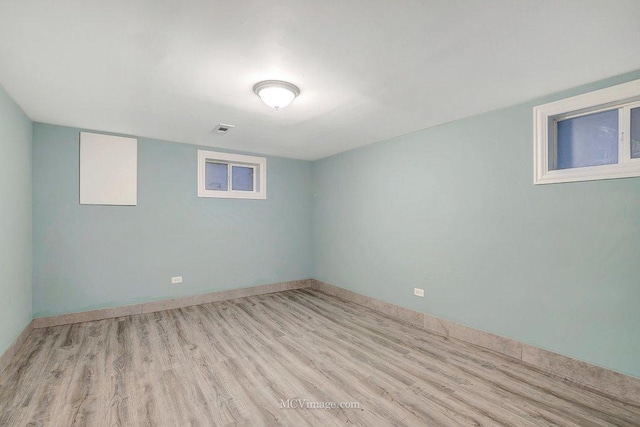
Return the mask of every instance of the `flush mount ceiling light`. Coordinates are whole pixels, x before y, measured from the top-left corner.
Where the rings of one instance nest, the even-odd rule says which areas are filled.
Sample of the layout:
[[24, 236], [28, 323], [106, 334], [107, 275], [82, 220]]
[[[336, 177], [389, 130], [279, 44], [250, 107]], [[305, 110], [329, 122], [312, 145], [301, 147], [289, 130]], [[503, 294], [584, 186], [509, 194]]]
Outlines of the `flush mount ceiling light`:
[[277, 110], [285, 107], [291, 103], [295, 97], [296, 97], [301, 93], [298, 87], [288, 82], [275, 80], [269, 80], [256, 83], [253, 88], [254, 93], [256, 93], [266, 105]]

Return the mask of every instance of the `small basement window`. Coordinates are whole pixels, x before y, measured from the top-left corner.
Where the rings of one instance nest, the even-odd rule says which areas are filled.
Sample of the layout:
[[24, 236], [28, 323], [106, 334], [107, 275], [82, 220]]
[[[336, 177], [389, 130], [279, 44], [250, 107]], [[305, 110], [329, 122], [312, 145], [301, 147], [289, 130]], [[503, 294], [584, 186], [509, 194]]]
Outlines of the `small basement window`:
[[640, 176], [640, 80], [627, 83], [542, 105], [534, 108], [534, 184], [542, 184], [620, 178]]
[[198, 150], [198, 197], [240, 198], [249, 199], [266, 199], [266, 158], [201, 150]]

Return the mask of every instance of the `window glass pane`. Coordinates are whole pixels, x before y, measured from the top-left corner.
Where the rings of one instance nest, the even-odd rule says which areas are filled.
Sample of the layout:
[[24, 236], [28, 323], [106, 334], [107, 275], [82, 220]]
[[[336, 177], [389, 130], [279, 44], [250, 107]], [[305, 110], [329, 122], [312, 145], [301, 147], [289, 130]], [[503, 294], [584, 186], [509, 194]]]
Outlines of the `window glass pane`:
[[206, 190], [228, 191], [228, 165], [221, 163], [207, 162], [205, 170], [205, 186]]
[[631, 129], [630, 133], [631, 141], [631, 158], [640, 158], [640, 107], [631, 109]]
[[253, 178], [254, 170], [252, 167], [236, 166], [232, 166], [232, 189], [238, 191], [253, 191]]
[[610, 164], [616, 164], [618, 160], [618, 110], [612, 110], [559, 121], [557, 125], [557, 160], [556, 169], [563, 169]]

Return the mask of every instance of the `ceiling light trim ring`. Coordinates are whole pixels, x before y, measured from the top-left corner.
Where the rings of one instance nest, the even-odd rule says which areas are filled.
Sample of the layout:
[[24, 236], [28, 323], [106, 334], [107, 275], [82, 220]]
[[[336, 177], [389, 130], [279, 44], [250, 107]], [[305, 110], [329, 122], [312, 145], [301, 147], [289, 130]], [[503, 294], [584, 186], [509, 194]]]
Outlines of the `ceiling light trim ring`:
[[264, 104], [276, 110], [286, 107], [300, 94], [300, 89], [296, 86], [288, 82], [277, 80], [267, 80], [256, 83], [253, 88], [254, 93], [258, 95]]
[[259, 96], [260, 90], [270, 87], [278, 87], [286, 89], [290, 91], [297, 97], [300, 93], [300, 89], [295, 85], [285, 81], [277, 80], [264, 80], [266, 81], [261, 81], [257, 83], [253, 86], [253, 90], [255, 94]]

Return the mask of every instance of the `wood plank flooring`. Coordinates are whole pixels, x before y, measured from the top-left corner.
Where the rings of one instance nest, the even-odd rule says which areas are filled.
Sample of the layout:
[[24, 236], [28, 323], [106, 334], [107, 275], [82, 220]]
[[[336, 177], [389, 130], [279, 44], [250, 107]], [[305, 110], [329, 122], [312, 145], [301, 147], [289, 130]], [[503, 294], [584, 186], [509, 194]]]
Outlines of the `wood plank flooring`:
[[[0, 426], [48, 425], [114, 426], [253, 425], [435, 425], [487, 425], [640, 426], [640, 405], [621, 402], [499, 354], [437, 336], [371, 310], [313, 290], [303, 289], [159, 312], [34, 330], [5, 372], [0, 375]], [[358, 402], [360, 408], [280, 408], [286, 399], [305, 399], [310, 402]]]

